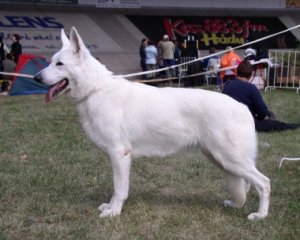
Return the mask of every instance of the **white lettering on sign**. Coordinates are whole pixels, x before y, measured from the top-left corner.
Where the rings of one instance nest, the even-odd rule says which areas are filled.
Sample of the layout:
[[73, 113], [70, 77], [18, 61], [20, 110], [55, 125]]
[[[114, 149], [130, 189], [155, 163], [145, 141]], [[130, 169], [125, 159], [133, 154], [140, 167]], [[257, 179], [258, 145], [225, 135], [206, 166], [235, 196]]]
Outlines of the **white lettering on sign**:
[[27, 12], [20, 14], [20, 12], [16, 12], [0, 11], [0, 34], [3, 38], [4, 43], [10, 48], [12, 42], [11, 39], [12, 35], [16, 33], [20, 35], [21, 38], [20, 43], [22, 44], [23, 52], [40, 55], [50, 56], [55, 52], [61, 48], [60, 33], [61, 28], [65, 29], [66, 33], [68, 33], [72, 26], [75, 26], [83, 38], [86, 45], [91, 52], [96, 54], [102, 50], [115, 52], [120, 49], [119, 45], [108, 35], [91, 19], [86, 14], [58, 13], [47, 13]]

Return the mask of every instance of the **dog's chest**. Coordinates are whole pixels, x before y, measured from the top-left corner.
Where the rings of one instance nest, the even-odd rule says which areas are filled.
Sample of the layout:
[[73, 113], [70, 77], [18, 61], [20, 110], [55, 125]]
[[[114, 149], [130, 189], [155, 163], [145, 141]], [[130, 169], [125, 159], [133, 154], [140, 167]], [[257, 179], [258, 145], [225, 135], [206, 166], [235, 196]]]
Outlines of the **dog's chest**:
[[86, 106], [84, 107], [80, 107], [80, 106], [76, 108], [78, 112], [81, 125], [86, 134], [92, 142], [96, 144], [99, 148], [104, 149], [102, 150], [106, 149], [107, 141], [107, 127], [100, 113], [96, 111], [94, 111]]

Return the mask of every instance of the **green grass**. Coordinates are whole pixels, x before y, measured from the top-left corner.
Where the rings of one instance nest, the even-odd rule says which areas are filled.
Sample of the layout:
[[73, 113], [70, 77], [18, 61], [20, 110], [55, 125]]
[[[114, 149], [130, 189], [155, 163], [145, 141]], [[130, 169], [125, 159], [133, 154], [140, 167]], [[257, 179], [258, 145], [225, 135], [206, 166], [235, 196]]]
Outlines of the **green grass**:
[[[100, 203], [109, 201], [112, 193], [112, 178], [109, 160], [106, 155], [91, 144], [80, 128], [73, 103], [67, 97], [60, 97], [51, 104], [45, 104], [42, 96], [0, 97], [0, 240], [63, 239], [93, 240], [104, 239], [247, 239], [299, 239], [300, 233], [300, 162], [285, 162], [279, 171], [278, 166], [280, 159], [285, 156], [300, 157], [300, 130], [277, 133], [259, 134], [259, 147], [258, 168], [271, 179], [272, 189], [272, 196], [269, 216], [263, 221], [249, 222], [246, 215], [258, 208], [258, 197], [256, 191], [251, 188], [245, 206], [239, 210], [223, 208], [222, 201], [229, 196], [224, 189], [221, 171], [206, 161], [202, 154], [193, 152], [162, 159], [156, 158], [138, 159], [133, 162], [131, 180], [130, 196], [125, 205], [121, 216], [110, 219], [100, 219], [97, 208]], [[263, 94], [270, 108], [275, 111], [279, 119], [290, 122], [300, 122], [300, 95], [292, 91], [281, 91], [277, 90]]]

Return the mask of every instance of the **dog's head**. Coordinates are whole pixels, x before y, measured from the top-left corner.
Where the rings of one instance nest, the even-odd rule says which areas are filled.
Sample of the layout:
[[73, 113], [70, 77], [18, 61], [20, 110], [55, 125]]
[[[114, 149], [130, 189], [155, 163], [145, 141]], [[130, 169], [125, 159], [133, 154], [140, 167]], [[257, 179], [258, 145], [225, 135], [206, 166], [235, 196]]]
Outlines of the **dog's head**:
[[51, 101], [53, 97], [60, 95], [61, 93], [69, 91], [72, 96], [76, 97], [76, 91], [82, 87], [79, 80], [84, 77], [83, 67], [89, 64], [88, 59], [91, 59], [90, 53], [83, 42], [76, 29], [73, 27], [70, 33], [70, 41], [62, 28], [61, 35], [62, 47], [60, 51], [54, 54], [48, 67], [45, 68], [38, 73], [34, 77], [36, 81], [44, 83], [50, 87], [46, 96], [46, 101], [49, 102]]

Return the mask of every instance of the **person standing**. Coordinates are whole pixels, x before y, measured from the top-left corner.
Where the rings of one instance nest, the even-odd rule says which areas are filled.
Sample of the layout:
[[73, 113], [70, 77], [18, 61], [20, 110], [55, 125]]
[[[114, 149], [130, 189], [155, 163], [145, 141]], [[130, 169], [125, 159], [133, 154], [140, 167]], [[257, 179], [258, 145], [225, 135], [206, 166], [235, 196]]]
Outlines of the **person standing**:
[[[160, 57], [163, 61], [164, 65], [164, 67], [169, 67], [175, 65], [175, 60], [174, 56], [175, 52], [175, 46], [173, 42], [169, 40], [169, 36], [168, 35], [164, 35], [162, 41], [161, 40], [159, 44], [160, 54], [159, 52]], [[174, 71], [169, 69], [169, 70], [166, 71], [166, 76], [169, 77], [174, 76]]]
[[250, 61], [255, 60], [256, 60], [256, 56], [257, 54], [255, 49], [250, 45], [251, 46], [247, 46], [249, 47], [245, 49], [244, 54], [244, 59], [246, 59]]
[[[146, 61], [145, 63], [146, 57], [145, 52], [145, 48], [147, 45], [148, 39], [144, 38], [143, 38], [141, 42], [140, 48], [139, 49], [140, 61], [140, 65], [143, 72], [146, 71]], [[142, 78], [145, 79], [146, 79], [146, 75], [143, 75]]]
[[[220, 57], [219, 59], [218, 55], [213, 55], [215, 56], [208, 57], [203, 60], [203, 66], [204, 70], [208, 72], [205, 76], [208, 84], [212, 84], [210, 83], [213, 82], [216, 84], [216, 90], [220, 90], [221, 88], [221, 84], [218, 70], [220, 67]], [[216, 53], [216, 49], [213, 47], [212, 46], [209, 50], [209, 55], [212, 55]]]
[[[5, 49], [5, 44], [3, 42], [3, 36], [0, 36], [0, 71], [3, 71], [4, 69], [3, 64], [4, 59], [5, 61], [5, 54], [6, 56]], [[2, 74], [1, 77], [2, 79]]]
[[[9, 49], [8, 48], [3, 42], [3, 36], [0, 36], [0, 72], [3, 72], [4, 70], [4, 63], [3, 63], [5, 59], [5, 56], [9, 53]], [[1, 89], [1, 91], [4, 91], [5, 90], [7, 85], [6, 81], [4, 81], [3, 76], [4, 75], [0, 74], [0, 80], [2, 80]]]
[[13, 34], [12, 39], [13, 42], [11, 46], [11, 50], [10, 52], [12, 60], [17, 64], [19, 59], [19, 57], [22, 53], [22, 45], [20, 43], [20, 36], [17, 34]]
[[[241, 58], [234, 52], [233, 48], [229, 46], [225, 49], [228, 50], [221, 58], [220, 63], [221, 68], [224, 68], [236, 66], [241, 62]], [[221, 70], [220, 76], [223, 83], [224, 84], [229, 80], [236, 78], [236, 68], [232, 68], [234, 69], [230, 69], [222, 71]]]
[[[157, 65], [157, 59], [158, 53], [157, 49], [154, 45], [152, 41], [149, 40], [147, 46], [145, 48], [145, 59], [146, 67], [147, 71], [155, 70]], [[151, 79], [151, 78], [155, 77], [156, 74], [154, 73], [151, 73], [147, 74], [147, 79]]]

